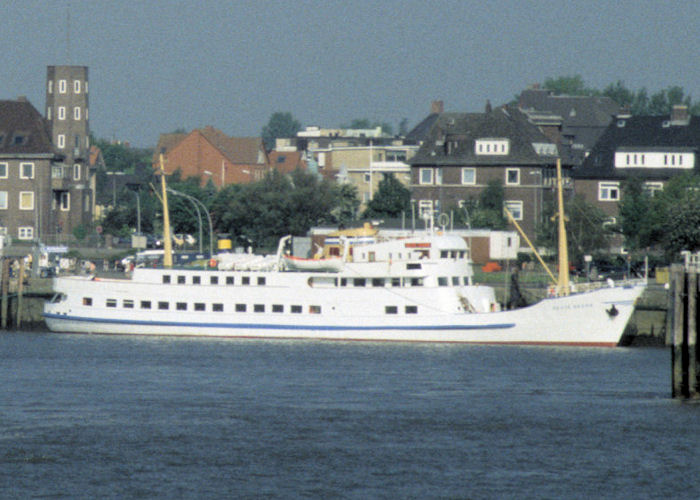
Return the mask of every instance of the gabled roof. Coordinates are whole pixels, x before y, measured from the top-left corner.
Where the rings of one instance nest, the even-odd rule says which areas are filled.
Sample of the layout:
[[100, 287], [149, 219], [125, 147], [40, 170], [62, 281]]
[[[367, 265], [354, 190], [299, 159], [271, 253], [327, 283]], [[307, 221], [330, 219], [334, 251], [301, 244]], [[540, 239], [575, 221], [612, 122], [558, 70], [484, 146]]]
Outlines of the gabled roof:
[[575, 168], [571, 175], [577, 178], [624, 178], [633, 175], [642, 175], [646, 178], [668, 178], [681, 170], [670, 168], [632, 168], [616, 169], [614, 165], [614, 155], [617, 150], [638, 151], [657, 151], [680, 152], [694, 151], [696, 155], [696, 170], [699, 168], [697, 154], [700, 149], [700, 116], [690, 116], [687, 122], [680, 124], [672, 122], [670, 116], [634, 116], [616, 119], [608, 126], [591, 152], [580, 167]]
[[208, 126], [203, 129], [199, 129], [199, 132], [233, 163], [248, 164], [265, 163], [264, 158], [261, 161], [261, 154], [264, 150], [263, 142], [261, 137], [232, 137], [228, 136], [221, 131], [210, 126]]
[[435, 123], [438, 119], [441, 113], [431, 113], [424, 119], [419, 123], [406, 135], [405, 139], [408, 141], [412, 141], [419, 144], [426, 139], [430, 131]]
[[305, 164], [303, 160], [302, 152], [298, 151], [277, 151], [273, 150], [268, 155], [271, 169], [273, 168], [283, 173], [288, 173], [293, 171], [297, 168], [306, 168]]
[[539, 112], [548, 112], [560, 116], [564, 127], [606, 127], [610, 122], [612, 117], [619, 112], [620, 106], [610, 98], [605, 96], [580, 96], [554, 95], [551, 90], [541, 89], [525, 89], [520, 95], [518, 105], [523, 110], [535, 110]]
[[157, 164], [159, 154], [162, 152], [166, 155], [175, 148], [186, 138], [193, 134], [199, 134], [209, 142], [225, 156], [231, 163], [244, 164], [265, 164], [265, 153], [262, 138], [258, 137], [231, 137], [219, 130], [210, 126], [200, 129], [195, 129], [188, 133], [177, 133], [161, 134], [156, 148], [154, 152], [154, 164]]
[[[439, 113], [416, 156], [408, 162], [412, 165], [426, 164], [435, 165], [538, 165], [554, 163], [556, 155], [539, 155], [532, 144], [538, 143], [553, 146], [552, 142], [515, 107], [500, 107], [484, 113]], [[476, 155], [475, 144], [478, 139], [509, 139], [508, 155]]]
[[30, 102], [23, 98], [16, 100], [0, 100], [0, 154], [6, 155], [19, 154], [54, 154], [55, 151], [51, 142], [49, 127], [46, 121], [39, 113]]

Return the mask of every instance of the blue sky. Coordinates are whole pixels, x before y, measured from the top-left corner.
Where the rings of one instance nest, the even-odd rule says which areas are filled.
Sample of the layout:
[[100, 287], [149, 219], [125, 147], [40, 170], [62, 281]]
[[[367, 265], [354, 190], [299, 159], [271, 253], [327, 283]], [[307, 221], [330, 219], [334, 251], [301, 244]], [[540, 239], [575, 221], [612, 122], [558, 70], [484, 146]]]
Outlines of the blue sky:
[[600, 88], [620, 79], [632, 90], [645, 86], [650, 92], [678, 84], [696, 99], [700, 99], [700, 67], [695, 46], [700, 36], [700, 2], [666, 1], [440, 1], [422, 0], [390, 1], [227, 1], [217, 0], [163, 1], [28, 0], [7, 2], [2, 7], [0, 100], [25, 95], [43, 113], [46, 66], [64, 64], [89, 65], [91, 130], [97, 137], [121, 139], [139, 146], [153, 146], [161, 133], [212, 125], [231, 135], [256, 136], [274, 111], [289, 111], [305, 125], [336, 126], [360, 117], [397, 124], [404, 116], [412, 127], [429, 113], [431, 100], [443, 99], [446, 111], [480, 111], [488, 98], [495, 105], [508, 101], [528, 85], [555, 76], [581, 74], [588, 86]]

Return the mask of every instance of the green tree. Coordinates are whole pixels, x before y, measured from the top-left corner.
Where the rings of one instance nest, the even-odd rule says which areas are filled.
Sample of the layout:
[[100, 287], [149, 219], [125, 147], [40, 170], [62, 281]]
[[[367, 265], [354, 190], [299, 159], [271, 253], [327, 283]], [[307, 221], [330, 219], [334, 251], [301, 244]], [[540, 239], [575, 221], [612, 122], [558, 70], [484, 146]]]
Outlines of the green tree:
[[219, 231], [228, 233], [241, 244], [271, 250], [275, 248], [280, 237], [287, 234], [304, 235], [314, 225], [335, 224], [347, 217], [357, 207], [356, 191], [349, 189], [342, 189], [337, 185], [310, 172], [298, 169], [289, 175], [283, 174], [273, 169], [262, 180], [248, 184], [226, 186], [215, 194], [211, 207], [212, 218]]
[[571, 76], [561, 76], [557, 78], [547, 78], [542, 86], [546, 89], [551, 90], [557, 95], [585, 96], [596, 95], [600, 94], [597, 90], [587, 88], [581, 75], [575, 75]]
[[265, 147], [269, 151], [275, 147], [275, 140], [278, 138], [295, 137], [301, 128], [301, 123], [292, 116], [291, 112], [274, 112], [271, 116], [267, 124], [262, 129], [262, 137]]
[[477, 198], [469, 198], [465, 200], [461, 208], [452, 207], [455, 217], [455, 223], [459, 226], [463, 225], [472, 228], [480, 228], [498, 230], [506, 229], [507, 225], [507, 220], [504, 214], [504, 189], [502, 183], [498, 180], [491, 180]]
[[[606, 227], [607, 215], [594, 205], [586, 201], [582, 195], [577, 195], [565, 201], [565, 215], [568, 219], [566, 223], [567, 239], [569, 256], [572, 262], [582, 261], [583, 256], [608, 247], [608, 240], [610, 233]], [[539, 228], [537, 240], [537, 244], [548, 249], [553, 253], [558, 252], [558, 222], [555, 216], [557, 210], [554, 201], [547, 201], [544, 207], [544, 221]]]
[[411, 192], [399, 181], [395, 177], [392, 173], [383, 174], [383, 179], [379, 182], [377, 191], [372, 198], [363, 214], [363, 218], [372, 218], [381, 217], [394, 218], [398, 217], [403, 213], [408, 213], [410, 209]]

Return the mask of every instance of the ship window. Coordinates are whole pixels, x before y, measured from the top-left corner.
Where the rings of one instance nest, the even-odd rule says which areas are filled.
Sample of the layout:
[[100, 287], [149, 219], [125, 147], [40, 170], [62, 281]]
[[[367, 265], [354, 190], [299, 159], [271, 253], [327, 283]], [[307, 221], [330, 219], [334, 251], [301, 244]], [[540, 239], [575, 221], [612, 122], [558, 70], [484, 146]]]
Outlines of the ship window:
[[388, 314], [397, 314], [398, 310], [397, 306], [385, 306], [385, 313]]
[[291, 308], [291, 313], [297, 314], [302, 313], [302, 306], [298, 305], [292, 305]]
[[405, 266], [408, 270], [412, 270], [421, 269], [421, 264], [419, 263], [409, 263]]
[[310, 305], [309, 308], [309, 313], [312, 314], [321, 314], [321, 306], [315, 305]]
[[254, 304], [254, 312], [258, 313], [262, 313], [265, 312], [265, 308], [264, 304]]
[[126, 308], [133, 309], [134, 307], [134, 301], [130, 299], [127, 299], [123, 300], [123, 307]]
[[169, 275], [163, 275], [162, 277], [162, 281], [164, 284], [168, 284], [171, 283], [171, 276]]
[[469, 284], [469, 278], [468, 276], [464, 276], [463, 279], [463, 284], [464, 286], [468, 286]]
[[238, 312], [246, 312], [246, 304], [243, 304], [239, 303], [235, 305], [235, 311]]
[[408, 314], [417, 314], [417, 306], [405, 306], [405, 313]]
[[442, 250], [440, 254], [440, 258], [444, 259], [448, 258], [449, 254], [450, 253], [446, 250]]
[[177, 302], [176, 305], [176, 309], [179, 311], [186, 311], [187, 309], [187, 303], [183, 302]]
[[158, 309], [161, 310], [168, 310], [169, 308], [169, 303], [166, 301], [159, 301], [158, 304]]
[[250, 283], [250, 277], [246, 276], [243, 276], [242, 279], [242, 285], [249, 285]]
[[452, 276], [452, 285], [455, 286], [459, 286], [460, 282], [459, 277], [454, 276], [453, 278]]
[[401, 285], [401, 279], [399, 278], [392, 278], [391, 281], [391, 286], [394, 287], [400, 287]]
[[216, 276], [211, 276], [210, 279], [210, 284], [213, 285], [217, 285], [218, 283], [218, 277]]
[[384, 287], [385, 285], [385, 280], [382, 278], [373, 278], [372, 281], [372, 286], [375, 287]]
[[213, 304], [212, 305], [212, 311], [215, 312], [223, 312], [224, 308], [222, 303], [215, 303]]
[[201, 284], [201, 277], [199, 276], [193, 276], [192, 279], [192, 284], [198, 285]]
[[278, 304], [274, 304], [272, 307], [272, 312], [275, 313], [283, 313], [284, 311], [283, 305]]
[[257, 280], [257, 285], [262, 286], [264, 286], [266, 283], [266, 278], [264, 277], [258, 277]]
[[141, 300], [140, 305], [141, 309], [151, 309], [151, 301], [144, 301], [146, 300], [142, 301]]
[[438, 277], [438, 286], [445, 287], [443, 286], [448, 286], [448, 281], [447, 277]]
[[233, 285], [234, 283], [234, 277], [232, 276], [226, 276], [226, 285]]
[[205, 311], [205, 304], [203, 303], [195, 303], [194, 306], [194, 310], [197, 311]]
[[178, 275], [177, 278], [177, 283], [180, 284], [185, 284], [186, 282], [186, 276], [182, 275]]
[[117, 307], [117, 300], [115, 299], [106, 299], [106, 307], [114, 308]]
[[366, 286], [366, 280], [363, 278], [354, 278], [353, 281], [353, 286], [358, 287], [362, 287]]
[[341, 278], [340, 281], [340, 286], [343, 287], [347, 286], [347, 278]]
[[83, 305], [88, 306], [92, 306], [92, 298], [88, 297], [83, 297], [83, 302], [82, 300]]
[[410, 286], [423, 286], [423, 279], [421, 278], [411, 278], [410, 281]]

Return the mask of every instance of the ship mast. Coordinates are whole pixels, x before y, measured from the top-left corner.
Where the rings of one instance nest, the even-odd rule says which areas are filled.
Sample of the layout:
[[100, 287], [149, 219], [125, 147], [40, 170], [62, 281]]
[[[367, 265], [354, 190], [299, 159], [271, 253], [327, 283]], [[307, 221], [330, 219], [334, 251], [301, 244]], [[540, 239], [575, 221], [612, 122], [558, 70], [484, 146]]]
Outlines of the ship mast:
[[558, 241], [559, 245], [558, 252], [558, 295], [569, 295], [570, 291], [569, 278], [569, 267], [567, 239], [565, 225], [561, 168], [561, 160], [557, 159], [556, 167], [557, 179], [558, 209]]
[[163, 237], [164, 249], [163, 266], [166, 268], [172, 268], [172, 245], [168, 204], [166, 183], [164, 165], [163, 154], [161, 153], [159, 157], [160, 165], [161, 182], [162, 192], [163, 218]]

